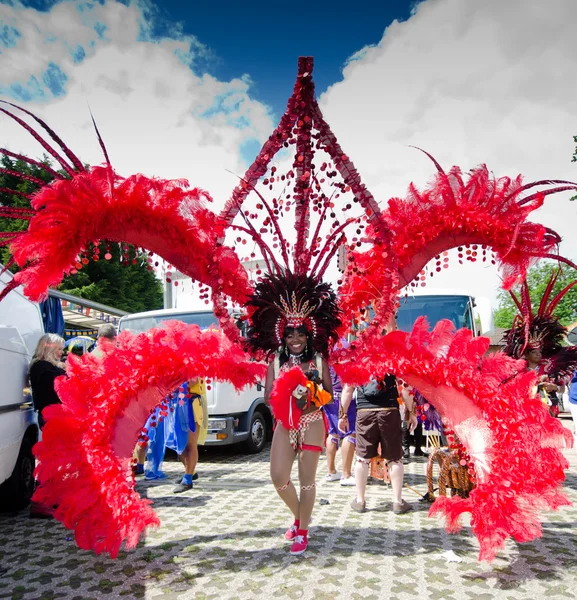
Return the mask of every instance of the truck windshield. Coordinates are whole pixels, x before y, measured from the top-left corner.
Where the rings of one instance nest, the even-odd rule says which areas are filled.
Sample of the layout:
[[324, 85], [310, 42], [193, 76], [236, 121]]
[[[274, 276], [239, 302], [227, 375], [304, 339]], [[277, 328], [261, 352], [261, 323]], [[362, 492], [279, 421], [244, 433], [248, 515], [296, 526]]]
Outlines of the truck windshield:
[[162, 322], [174, 320], [180, 321], [187, 324], [196, 324], [202, 329], [206, 329], [211, 326], [218, 327], [217, 320], [212, 312], [184, 312], [182, 313], [139, 317], [123, 319], [120, 323], [119, 330], [127, 330], [137, 334], [145, 332], [154, 327], [158, 327]]
[[439, 321], [443, 319], [448, 319], [452, 321], [457, 329], [465, 327], [469, 329], [473, 328], [471, 309], [471, 298], [467, 296], [431, 295], [409, 296], [405, 298], [401, 297], [397, 318], [398, 328], [404, 331], [410, 331], [419, 316], [425, 316], [431, 328]]

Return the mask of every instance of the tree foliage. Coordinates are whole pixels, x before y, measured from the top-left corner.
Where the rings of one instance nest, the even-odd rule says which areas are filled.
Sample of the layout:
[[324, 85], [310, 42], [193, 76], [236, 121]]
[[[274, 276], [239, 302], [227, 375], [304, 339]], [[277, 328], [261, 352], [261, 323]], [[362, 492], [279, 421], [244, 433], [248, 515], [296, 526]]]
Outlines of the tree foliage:
[[[545, 290], [553, 272], [557, 269], [557, 264], [547, 261], [543, 261], [529, 269], [527, 276], [533, 310], [537, 311]], [[494, 319], [496, 327], [510, 328], [514, 318], [518, 311], [509, 293], [501, 290], [498, 295], [498, 308], [495, 312]], [[577, 322], [577, 284], [563, 298], [553, 313], [564, 326]], [[577, 271], [568, 267], [563, 267], [551, 295], [551, 299], [567, 285], [577, 278]], [[519, 288], [512, 290], [519, 295]]]
[[[77, 274], [66, 277], [58, 289], [76, 296], [104, 304], [130, 312], [137, 312], [162, 308], [163, 304], [162, 284], [149, 267], [146, 256], [131, 249], [128, 254], [115, 243], [108, 244], [104, 242], [100, 244], [99, 261], [90, 260]], [[39, 167], [3, 156], [1, 160], [2, 167], [9, 171], [15, 171], [36, 177], [48, 183], [52, 180], [51, 174]], [[0, 188], [30, 194], [36, 190], [35, 184], [6, 173], [0, 173]], [[29, 207], [30, 203], [27, 199], [9, 192], [0, 192], [0, 204], [4, 206]], [[0, 218], [0, 231], [24, 231], [27, 227], [28, 221]], [[5, 265], [10, 258], [9, 247], [0, 248], [0, 261]], [[51, 166], [48, 157], [44, 156], [41, 162], [47, 166]], [[111, 256], [109, 261], [103, 257], [109, 252]], [[17, 271], [17, 267], [12, 267], [13, 272]]]

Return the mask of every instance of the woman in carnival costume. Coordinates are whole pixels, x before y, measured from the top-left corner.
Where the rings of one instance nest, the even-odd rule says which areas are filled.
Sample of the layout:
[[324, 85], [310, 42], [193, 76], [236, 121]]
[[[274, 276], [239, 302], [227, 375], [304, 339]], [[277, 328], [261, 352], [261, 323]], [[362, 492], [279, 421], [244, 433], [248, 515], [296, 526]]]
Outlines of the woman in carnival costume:
[[[344, 430], [339, 430], [339, 418], [341, 414], [340, 403], [342, 392], [342, 384], [333, 367], [330, 368], [333, 391], [333, 401], [323, 407], [327, 422], [328, 432], [326, 443], [327, 471], [326, 482], [332, 482], [340, 480], [340, 486], [355, 486], [355, 481], [352, 470], [356, 441], [355, 427], [356, 423], [356, 403], [351, 403], [347, 412], [347, 425]], [[342, 474], [336, 470], [336, 454], [340, 446], [342, 461]]]
[[[298, 340], [288, 349], [288, 335], [304, 325], [307, 347], [324, 356], [340, 336], [346, 336], [362, 308], [373, 303], [375, 316], [349, 348], [331, 352], [329, 360], [344, 384], [363, 385], [373, 373], [392, 373], [428, 398], [468, 450], [468, 468], [477, 485], [468, 498], [437, 498], [429, 514], [442, 513], [449, 531], [459, 530], [461, 514], [471, 513], [471, 530], [480, 542], [479, 559], [492, 560], [509, 537], [523, 543], [541, 536], [540, 511], [569, 503], [560, 488], [568, 464], [561, 451], [567, 432], [528, 391], [535, 376], [519, 372], [519, 363], [502, 354], [486, 358], [489, 341], [443, 321], [430, 332], [426, 322], [418, 319], [411, 332], [381, 333], [393, 312], [402, 287], [425, 284], [428, 263], [435, 260], [441, 270], [440, 253], [458, 246], [465, 261], [491, 260], [500, 265], [506, 290], [522, 279], [533, 262], [542, 257], [574, 264], [557, 254], [560, 236], [528, 218], [552, 193], [577, 189], [575, 183], [549, 179], [524, 184], [521, 177], [495, 177], [484, 164], [464, 175], [457, 165], [446, 171], [429, 154], [437, 174], [423, 190], [411, 184], [405, 197], [383, 202], [372, 195], [325, 120], [315, 98], [312, 57], [300, 57], [295, 87], [280, 121], [218, 215], [211, 207], [209, 194], [181, 180], [163, 180], [138, 173], [125, 177], [115, 171], [97, 131], [106, 163], [87, 167], [46, 123], [23, 108], [0, 102], [0, 112], [26, 129], [59, 164], [52, 183], [11, 172], [38, 186], [29, 207], [0, 207], [2, 217], [30, 221], [26, 231], [0, 233], [0, 244], [9, 244], [13, 259], [21, 268], [0, 295], [0, 299], [20, 284], [33, 301], [98, 254], [99, 244], [124, 243], [155, 253], [202, 286], [204, 299], [211, 298], [221, 331], [201, 331], [196, 326], [173, 322], [136, 336], [123, 332], [113, 353], [106, 351], [101, 362], [89, 355], [69, 367], [68, 379], [55, 384], [63, 405], [46, 408], [47, 422], [36, 451], [40, 464], [35, 499], [58, 507], [54, 516], [74, 531], [78, 546], [117, 556], [120, 547], [134, 548], [145, 528], [160, 524], [149, 503], [135, 492], [133, 478], [127, 476], [138, 433], [153, 408], [182, 382], [200, 377], [232, 382], [237, 389], [263, 379], [268, 368], [257, 359], [271, 358], [284, 341], [287, 346], [269, 368], [270, 404], [278, 422], [271, 467], [282, 497], [287, 497], [301, 530], [312, 507], [313, 488], [302, 491], [298, 506], [286, 472], [302, 445], [302, 486], [313, 486], [318, 451], [304, 450], [304, 444], [321, 447], [324, 430], [316, 413], [323, 396], [331, 396], [324, 362], [312, 357], [303, 365]], [[226, 304], [247, 305], [251, 339], [243, 341]], [[336, 302], [325, 275], [336, 255], [344, 255]], [[254, 259], [258, 250], [262, 264], [252, 281], [242, 265]], [[280, 173], [276, 156], [294, 150], [292, 164]], [[294, 359], [295, 367], [281, 371], [281, 356]], [[38, 165], [38, 161], [1, 149], [4, 154]], [[306, 535], [300, 535], [296, 551], [306, 548]], [[336, 337], [331, 334], [339, 319], [343, 324]], [[293, 231], [294, 243], [283, 236]]]
[[[139, 436], [137, 447], [137, 456], [139, 460], [136, 466], [135, 475], [144, 475], [146, 480], [166, 479], [167, 475], [161, 470], [167, 446], [178, 454], [185, 468], [184, 474], [178, 478], [173, 493], [181, 493], [192, 489], [194, 480], [198, 479], [196, 468], [198, 461], [198, 445], [204, 444], [207, 432], [206, 386], [202, 380], [196, 379], [182, 384], [162, 401], [151, 413]], [[148, 460], [146, 469], [144, 469], [144, 459]]]
[[526, 360], [527, 370], [534, 372], [537, 376], [535, 391], [549, 407], [552, 416], [557, 417], [559, 413], [559, 394], [563, 393], [566, 385], [570, 380], [577, 365], [577, 346], [565, 346], [567, 330], [553, 313], [561, 300], [577, 282], [573, 280], [553, 297], [552, 293], [560, 273], [559, 269], [553, 272], [536, 311], [532, 307], [529, 288], [526, 280], [522, 282], [520, 297], [510, 292], [512, 298], [519, 311], [515, 317], [512, 326], [504, 335], [506, 342], [504, 352], [513, 358]]
[[197, 379], [183, 384], [170, 396], [168, 419], [168, 432], [166, 446], [178, 453], [185, 469], [184, 473], [177, 481], [172, 493], [181, 493], [193, 489], [193, 481], [197, 479], [196, 469], [198, 462], [198, 445], [203, 445], [206, 439], [208, 420], [208, 414], [206, 402], [206, 386], [204, 381]]
[[[255, 292], [248, 305], [251, 312], [252, 330], [248, 343], [253, 350], [267, 352], [272, 358], [267, 370], [265, 389], [265, 401], [269, 403], [277, 420], [272, 442], [270, 471], [272, 480], [280, 497], [294, 515], [294, 521], [285, 534], [285, 539], [292, 542], [290, 553], [294, 555], [302, 554], [306, 550], [308, 542], [308, 528], [316, 496], [316, 471], [326, 435], [324, 416], [320, 408], [332, 400], [332, 382], [326, 358], [329, 349], [337, 339], [336, 329], [341, 325], [335, 295], [329, 285], [309, 276], [297, 276], [289, 272], [267, 276], [255, 286]], [[290, 478], [293, 462], [298, 457], [300, 495]], [[272, 386], [281, 374], [285, 375], [283, 385]]]

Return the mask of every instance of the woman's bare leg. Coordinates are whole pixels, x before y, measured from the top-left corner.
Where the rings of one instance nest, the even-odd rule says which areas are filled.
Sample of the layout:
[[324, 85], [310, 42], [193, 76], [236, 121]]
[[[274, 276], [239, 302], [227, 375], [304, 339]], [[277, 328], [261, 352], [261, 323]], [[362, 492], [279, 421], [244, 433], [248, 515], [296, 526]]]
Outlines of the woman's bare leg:
[[342, 471], [342, 477], [346, 479], [352, 477], [352, 467], [356, 445], [355, 447], [355, 434], [352, 434], [344, 439], [341, 445]]
[[338, 438], [329, 434], [326, 439], [326, 448], [327, 470], [329, 474], [336, 474], [337, 471], [336, 466], [336, 458], [338, 447]]
[[295, 452], [290, 444], [288, 431], [283, 426], [280, 422], [277, 422], [272, 441], [270, 463], [270, 472], [272, 481], [280, 497], [285, 503], [294, 515], [295, 520], [299, 520], [299, 500], [294, 485], [290, 479], [292, 467], [296, 456]]
[[[299, 513], [300, 529], [304, 530], [308, 530], [310, 520], [316, 497], [316, 475], [320, 454], [319, 452], [304, 450], [299, 453], [298, 470], [299, 470], [300, 494], [300, 508]], [[319, 420], [311, 423], [305, 434], [303, 444], [322, 447], [326, 434], [325, 426], [323, 421]]]
[[185, 474], [190, 475], [194, 474], [197, 466], [199, 453], [198, 452], [198, 439], [200, 432], [198, 425], [195, 432], [189, 431], [187, 443], [181, 455], [181, 459], [185, 468]]

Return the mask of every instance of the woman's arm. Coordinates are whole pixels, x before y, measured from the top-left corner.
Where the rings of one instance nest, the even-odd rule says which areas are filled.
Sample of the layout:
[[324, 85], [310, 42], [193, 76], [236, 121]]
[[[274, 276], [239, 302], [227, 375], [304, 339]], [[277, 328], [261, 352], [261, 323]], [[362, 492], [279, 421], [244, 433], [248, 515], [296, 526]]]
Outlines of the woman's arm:
[[331, 377], [329, 368], [328, 364], [325, 359], [322, 359], [322, 381], [323, 389], [332, 395], [333, 395], [333, 390]]
[[349, 407], [352, 400], [355, 387], [350, 385], [345, 385], [342, 392], [341, 397], [340, 403], [341, 407], [341, 412], [345, 414], [347, 413]]
[[404, 421], [408, 424], [410, 433], [412, 433], [416, 428], [418, 424], [417, 418], [415, 413], [416, 405], [413, 394], [408, 389], [401, 385], [401, 396], [406, 408]]
[[345, 385], [342, 392], [340, 402], [339, 412], [338, 429], [343, 432], [349, 431], [349, 426], [347, 412], [349, 407], [352, 400], [355, 387], [350, 385]]
[[269, 405], [269, 401], [272, 388], [274, 380], [274, 360], [269, 363], [268, 367], [265, 381], [264, 400], [266, 405]]

